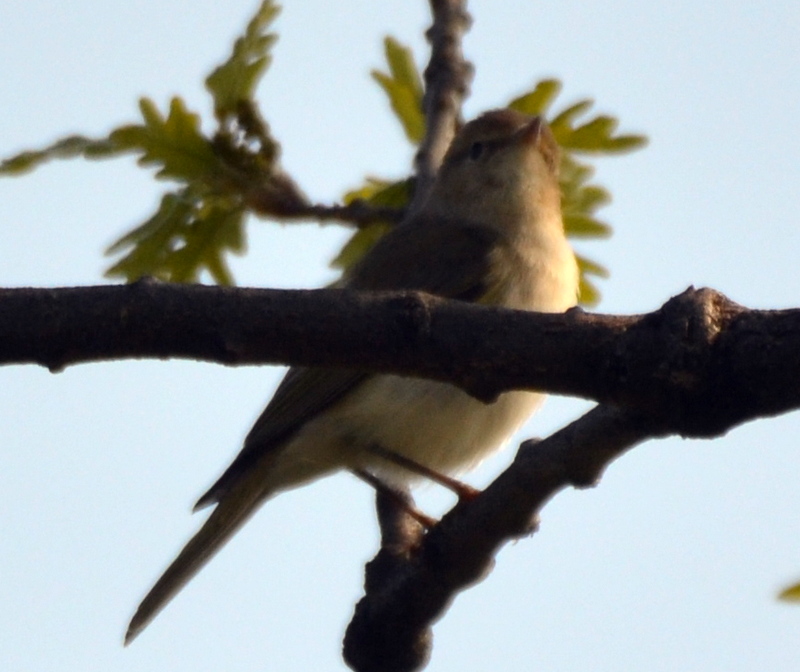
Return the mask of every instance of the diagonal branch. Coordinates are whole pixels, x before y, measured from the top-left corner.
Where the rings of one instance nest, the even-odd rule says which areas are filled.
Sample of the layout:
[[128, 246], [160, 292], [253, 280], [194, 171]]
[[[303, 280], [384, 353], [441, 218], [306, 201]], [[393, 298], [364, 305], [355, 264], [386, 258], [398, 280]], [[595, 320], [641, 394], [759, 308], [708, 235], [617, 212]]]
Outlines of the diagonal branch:
[[486, 577], [493, 567], [495, 554], [506, 542], [534, 533], [540, 509], [558, 492], [568, 486], [584, 487], [594, 485], [610, 462], [638, 443], [662, 433], [662, 429], [640, 415], [600, 405], [565, 428], [541, 442], [527, 442], [522, 445], [513, 464], [476, 499], [460, 503], [420, 540], [418, 527], [408, 526], [405, 543], [395, 537], [367, 567], [366, 593], [357, 606], [345, 637], [344, 654], [347, 663], [358, 672], [376, 671], [405, 672], [421, 669], [427, 662], [432, 644], [431, 625], [442, 616], [459, 592]]

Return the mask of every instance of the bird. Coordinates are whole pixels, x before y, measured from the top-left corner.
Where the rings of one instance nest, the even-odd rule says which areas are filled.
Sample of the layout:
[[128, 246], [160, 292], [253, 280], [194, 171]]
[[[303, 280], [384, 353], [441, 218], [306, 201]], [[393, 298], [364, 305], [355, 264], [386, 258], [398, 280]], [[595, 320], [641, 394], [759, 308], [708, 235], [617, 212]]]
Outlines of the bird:
[[[544, 394], [534, 391], [509, 391], [487, 404], [448, 383], [402, 376], [316, 367], [291, 367], [246, 438], [241, 452], [196, 504], [195, 510], [215, 506], [211, 514], [139, 604], [124, 638], [127, 646], [187, 583], [268, 499], [279, 493], [342, 470], [367, 473], [388, 484], [409, 485], [419, 477], [400, 463], [385, 458], [388, 452], [441, 474], [462, 474], [503, 446], [542, 403]], [[494, 109], [467, 123], [455, 134], [424, 202], [384, 236], [343, 277], [344, 287], [365, 291], [422, 291], [445, 298], [491, 306], [551, 313], [564, 312], [578, 302], [580, 272], [564, 231], [558, 175], [560, 156], [558, 144], [545, 121], [510, 109]]]

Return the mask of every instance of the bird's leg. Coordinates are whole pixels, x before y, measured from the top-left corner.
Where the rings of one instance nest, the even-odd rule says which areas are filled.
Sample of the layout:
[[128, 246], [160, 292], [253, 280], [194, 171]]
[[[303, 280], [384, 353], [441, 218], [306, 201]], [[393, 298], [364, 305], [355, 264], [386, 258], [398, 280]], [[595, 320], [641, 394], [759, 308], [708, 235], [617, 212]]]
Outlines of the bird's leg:
[[452, 478], [395, 452], [384, 448], [376, 444], [370, 444], [367, 450], [410, 471], [441, 485], [455, 493], [461, 501], [472, 501], [482, 492], [456, 479]]
[[351, 469], [350, 471], [356, 476], [370, 485], [378, 492], [388, 497], [396, 503], [400, 508], [408, 513], [411, 517], [422, 525], [426, 529], [432, 529], [439, 521], [427, 515], [415, 507], [403, 493], [396, 490], [376, 476], [363, 469]]

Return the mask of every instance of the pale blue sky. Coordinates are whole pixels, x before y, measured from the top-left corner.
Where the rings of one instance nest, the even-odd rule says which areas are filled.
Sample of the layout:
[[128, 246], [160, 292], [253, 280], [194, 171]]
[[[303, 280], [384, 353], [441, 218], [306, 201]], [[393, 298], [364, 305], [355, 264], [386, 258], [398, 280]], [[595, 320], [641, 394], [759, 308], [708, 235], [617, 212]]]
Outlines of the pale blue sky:
[[[266, 507], [129, 649], [120, 647], [124, 629], [143, 592], [201, 521], [188, 508], [227, 463], [278, 381], [276, 369], [145, 361], [74, 367], [57, 376], [30, 366], [0, 370], [0, 670], [82, 672], [343, 669], [339, 653], [342, 632], [360, 592], [363, 565], [377, 545], [370, 490], [343, 475], [277, 498]], [[650, 134], [652, 144], [642, 153], [601, 162], [598, 181], [614, 190], [615, 202], [601, 213], [616, 229], [612, 239], [579, 247], [612, 269], [601, 311], [631, 313], [651, 310], [690, 285], [714, 287], [752, 308], [798, 306], [800, 107], [800, 6], [793, 2], [695, 0], [691, 2], [476, 0], [470, 6], [475, 22], [464, 46], [477, 67], [468, 116], [505, 102], [545, 75], [564, 80], [563, 104], [588, 95], [623, 121], [622, 130]], [[714, 442], [671, 440], [647, 443], [612, 466], [597, 490], [563, 493], [544, 510], [540, 534], [502, 550], [492, 576], [458, 600], [436, 629], [432, 670], [736, 671], [797, 669], [800, 610], [774, 601], [782, 584], [800, 578], [799, 417], [795, 414], [747, 425]], [[163, 108], [174, 93], [207, 114], [202, 78], [225, 54], [257, 3], [175, 0], [119, 2], [8, 0], [0, 5], [0, 156], [46, 143], [70, 131], [97, 134], [135, 118], [137, 96], [149, 95]], [[368, 71], [382, 63], [381, 38], [389, 31], [425, 57], [426, 2], [408, 0], [321, 2], [285, 2], [273, 66], [259, 92], [265, 114], [284, 145], [284, 164], [314, 199], [332, 200], [367, 174], [405, 175], [412, 155]], [[163, 187], [124, 161], [51, 165], [22, 180], [0, 180], [0, 286], [88, 284], [102, 282], [103, 246], [152, 210]], [[232, 264], [241, 285], [315, 287], [332, 277], [326, 264], [344, 234], [339, 229], [253, 223], [249, 256]], [[552, 399], [519, 437], [545, 434], [580, 414], [587, 403]], [[510, 457], [509, 451], [470, 478], [485, 484]], [[449, 501], [431, 488], [420, 499], [434, 513]]]

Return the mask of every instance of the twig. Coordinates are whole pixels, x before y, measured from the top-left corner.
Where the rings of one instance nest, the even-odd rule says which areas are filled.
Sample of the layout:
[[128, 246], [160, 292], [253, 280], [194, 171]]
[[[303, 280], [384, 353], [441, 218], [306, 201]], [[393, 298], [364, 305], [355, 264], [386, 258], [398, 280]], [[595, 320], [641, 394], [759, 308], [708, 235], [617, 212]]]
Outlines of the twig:
[[377, 222], [399, 223], [405, 215], [406, 209], [374, 206], [359, 200], [346, 205], [328, 205], [316, 204], [297, 209], [292, 212], [283, 215], [283, 219], [313, 219], [319, 222], [326, 222], [334, 220], [353, 224], [360, 227]]
[[405, 215], [406, 209], [372, 205], [362, 200], [356, 200], [346, 205], [310, 204], [287, 176], [277, 176], [283, 179], [275, 178], [271, 181], [248, 190], [245, 195], [246, 204], [257, 214], [284, 221], [313, 220], [319, 223], [329, 222], [334, 220], [361, 227], [377, 222], [399, 223]]

